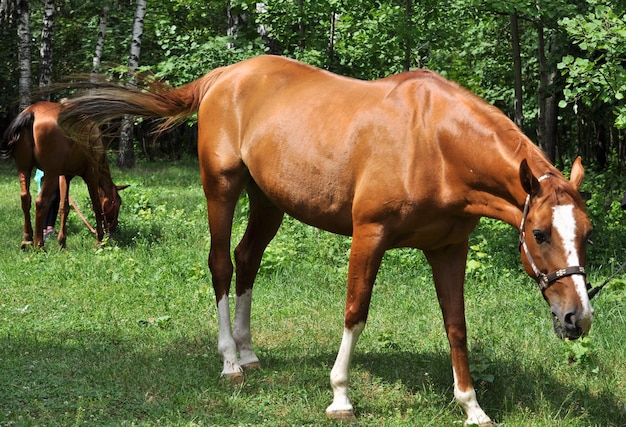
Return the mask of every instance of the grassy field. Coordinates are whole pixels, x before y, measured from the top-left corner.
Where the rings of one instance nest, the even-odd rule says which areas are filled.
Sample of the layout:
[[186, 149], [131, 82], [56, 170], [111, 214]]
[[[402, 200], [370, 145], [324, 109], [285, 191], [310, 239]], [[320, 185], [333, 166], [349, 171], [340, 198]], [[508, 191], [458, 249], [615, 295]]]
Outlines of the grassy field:
[[[196, 162], [142, 163], [129, 173], [113, 169], [115, 182], [132, 186], [124, 191], [119, 232], [97, 249], [94, 238], [74, 213], [70, 214], [67, 250], [61, 251], [54, 241], [47, 244], [48, 251], [20, 251], [22, 221], [19, 203], [19, 186], [12, 163], [0, 163], [0, 426], [112, 425], [219, 426], [268, 425], [340, 425], [325, 418], [324, 411], [332, 398], [328, 378], [341, 338], [349, 239], [333, 236], [288, 220], [269, 249], [257, 282], [253, 312], [253, 339], [264, 368], [247, 374], [242, 386], [220, 380], [221, 361], [217, 351], [217, 315], [206, 261], [209, 245], [204, 201]], [[549, 311], [534, 283], [520, 270], [514, 229], [486, 220], [473, 236], [466, 292], [473, 376], [482, 408], [503, 426], [626, 426], [626, 285], [618, 279], [595, 300], [596, 318], [590, 337], [578, 342], [562, 342], [553, 335]], [[409, 426], [460, 426], [465, 418], [453, 398], [449, 351], [428, 267], [421, 252], [400, 250], [387, 253], [374, 293], [368, 325], [359, 342], [353, 364], [351, 394], [357, 417], [354, 425]], [[90, 205], [83, 182], [76, 178], [71, 193], [85, 213]], [[595, 284], [610, 274], [609, 268], [592, 269], [591, 278]], [[238, 218], [234, 235], [242, 235], [244, 221]], [[247, 211], [242, 203], [240, 217]]]

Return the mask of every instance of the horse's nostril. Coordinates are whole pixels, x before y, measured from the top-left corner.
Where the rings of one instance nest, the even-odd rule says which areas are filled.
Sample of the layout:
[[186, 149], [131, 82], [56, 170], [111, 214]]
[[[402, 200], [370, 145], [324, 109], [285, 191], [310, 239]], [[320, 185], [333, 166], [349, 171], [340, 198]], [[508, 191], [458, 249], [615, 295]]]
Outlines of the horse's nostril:
[[575, 327], [575, 324], [574, 313], [567, 313], [564, 318], [565, 326], [571, 328], [571, 327]]

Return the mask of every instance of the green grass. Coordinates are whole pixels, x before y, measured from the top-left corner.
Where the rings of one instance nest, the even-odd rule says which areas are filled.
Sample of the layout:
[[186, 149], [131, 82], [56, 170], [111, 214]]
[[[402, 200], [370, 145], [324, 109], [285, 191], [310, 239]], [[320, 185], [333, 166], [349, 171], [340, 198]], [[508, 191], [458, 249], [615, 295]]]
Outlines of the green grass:
[[[247, 374], [241, 387], [219, 379], [222, 364], [216, 349], [217, 315], [206, 261], [209, 245], [205, 206], [196, 163], [189, 160], [171, 163], [143, 164], [129, 172], [113, 170], [116, 183], [133, 185], [123, 192], [120, 231], [101, 248], [94, 248], [95, 239], [74, 213], [70, 214], [67, 250], [61, 251], [54, 241], [47, 244], [48, 251], [19, 251], [22, 224], [18, 183], [12, 164], [0, 163], [0, 425], [159, 425], [176, 426], [199, 425], [340, 425], [325, 418], [324, 411], [332, 398], [328, 376], [340, 343], [349, 239], [320, 232], [288, 219], [269, 250], [257, 282], [252, 316], [254, 344], [264, 368]], [[503, 426], [626, 426], [626, 345], [626, 301], [624, 281], [616, 281], [595, 300], [596, 317], [589, 340], [572, 343], [560, 341], [552, 334], [549, 310], [532, 281], [520, 271], [515, 231], [486, 220], [473, 237], [466, 293], [472, 365], [481, 407]], [[461, 426], [464, 416], [453, 400], [450, 357], [429, 270], [421, 252], [401, 250], [388, 253], [381, 269], [372, 302], [369, 320], [353, 361], [351, 393], [357, 417], [353, 425], [420, 426]], [[90, 211], [85, 185], [76, 178], [71, 193], [84, 212]], [[608, 269], [592, 268], [594, 284], [609, 275]], [[238, 218], [234, 234], [241, 236], [245, 222]]]

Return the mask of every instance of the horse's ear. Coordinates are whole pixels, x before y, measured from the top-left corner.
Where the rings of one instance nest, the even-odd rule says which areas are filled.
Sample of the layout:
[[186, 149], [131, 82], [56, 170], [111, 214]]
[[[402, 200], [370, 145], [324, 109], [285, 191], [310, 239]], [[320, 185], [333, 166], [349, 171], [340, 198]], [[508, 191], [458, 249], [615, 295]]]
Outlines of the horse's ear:
[[118, 191], [123, 190], [129, 187], [131, 185], [116, 185], [116, 188]]
[[582, 161], [579, 155], [573, 163], [572, 170], [570, 176], [570, 181], [578, 191], [580, 188], [581, 184], [584, 177], [584, 169], [582, 165]]
[[521, 183], [523, 188], [527, 193], [531, 195], [535, 194], [539, 187], [539, 182], [537, 178], [533, 174], [529, 167], [526, 159], [521, 161], [519, 173]]

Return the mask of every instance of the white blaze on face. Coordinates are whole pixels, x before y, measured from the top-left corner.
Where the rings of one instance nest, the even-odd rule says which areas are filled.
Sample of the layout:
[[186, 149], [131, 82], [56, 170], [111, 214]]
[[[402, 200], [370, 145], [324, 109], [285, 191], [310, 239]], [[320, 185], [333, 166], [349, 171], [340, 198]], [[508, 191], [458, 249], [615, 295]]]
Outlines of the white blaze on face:
[[[561, 238], [567, 258], [567, 266], [580, 266], [580, 258], [575, 244], [577, 224], [574, 215], [574, 205], [558, 205], [553, 208], [553, 224], [554, 228]], [[581, 319], [590, 320], [593, 313], [593, 311], [590, 305], [586, 289], [585, 277], [577, 273], [576, 275], [571, 276], [576, 286], [576, 290], [583, 305], [583, 312]]]

